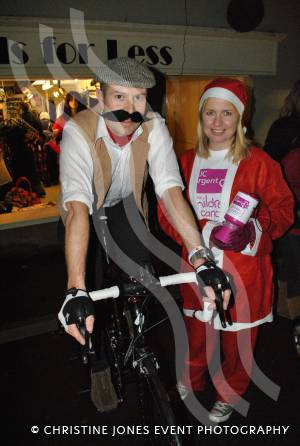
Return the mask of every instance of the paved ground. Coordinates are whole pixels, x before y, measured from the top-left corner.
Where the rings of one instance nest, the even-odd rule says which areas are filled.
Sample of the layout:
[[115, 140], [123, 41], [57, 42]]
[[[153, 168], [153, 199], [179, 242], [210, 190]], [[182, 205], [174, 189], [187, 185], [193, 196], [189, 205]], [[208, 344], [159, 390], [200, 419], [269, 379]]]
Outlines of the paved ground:
[[[114, 426], [138, 426], [142, 423], [134, 384], [129, 384], [126, 402], [116, 410], [108, 414], [98, 414], [90, 400], [88, 388], [90, 383], [89, 372], [76, 358], [78, 348], [71, 339], [57, 330], [55, 316], [64, 289], [65, 277], [63, 258], [60, 251], [45, 251], [28, 254], [24, 251], [10, 258], [0, 259], [1, 275], [0, 289], [2, 300], [0, 339], [1, 370], [0, 391], [2, 405], [1, 428], [2, 438], [8, 434], [5, 444], [9, 446], [26, 445], [51, 446], [70, 444], [77, 446], [144, 444], [141, 435], [112, 436]], [[225, 427], [220, 435], [220, 427], [214, 433], [197, 434], [198, 426], [203, 427], [171, 393], [179, 426], [193, 426], [183, 436], [185, 445], [235, 445], [249, 441], [256, 445], [282, 445], [295, 446], [300, 444], [299, 412], [300, 390], [300, 359], [294, 351], [291, 333], [291, 321], [278, 316], [274, 323], [262, 327], [256, 353], [257, 364], [266, 376], [280, 386], [279, 400], [274, 401], [252, 383], [244, 397], [251, 403], [247, 418], [235, 413], [226, 425], [233, 432], [226, 435]], [[174, 382], [172, 338], [168, 325], [158, 328], [155, 335], [157, 353], [162, 366], [162, 377], [170, 390]], [[213, 389], [209, 385], [207, 392], [198, 398], [208, 408], [213, 404]], [[245, 433], [254, 425], [252, 436], [234, 434], [242, 425]], [[75, 430], [75, 426], [86, 426], [86, 435], [78, 435]], [[60, 428], [64, 425], [73, 430], [73, 434], [63, 434]], [[266, 426], [276, 427], [277, 432], [266, 434]], [[31, 426], [38, 426], [41, 432], [34, 434], [30, 432]], [[92, 433], [93, 426], [103, 430], [101, 434]], [[282, 426], [289, 426], [287, 433], [283, 434]], [[104, 432], [106, 425], [108, 434]]]

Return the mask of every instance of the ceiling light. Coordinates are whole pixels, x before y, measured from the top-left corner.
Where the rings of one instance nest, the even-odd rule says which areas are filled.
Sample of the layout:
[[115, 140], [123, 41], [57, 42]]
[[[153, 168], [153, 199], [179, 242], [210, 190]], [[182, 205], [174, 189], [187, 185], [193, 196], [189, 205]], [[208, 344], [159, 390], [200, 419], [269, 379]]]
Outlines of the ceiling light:
[[31, 84], [34, 85], [43, 85], [45, 82], [45, 80], [36, 80]]
[[52, 86], [49, 80], [47, 80], [42, 86], [42, 90], [48, 90], [52, 88], [53, 88], [53, 84]]

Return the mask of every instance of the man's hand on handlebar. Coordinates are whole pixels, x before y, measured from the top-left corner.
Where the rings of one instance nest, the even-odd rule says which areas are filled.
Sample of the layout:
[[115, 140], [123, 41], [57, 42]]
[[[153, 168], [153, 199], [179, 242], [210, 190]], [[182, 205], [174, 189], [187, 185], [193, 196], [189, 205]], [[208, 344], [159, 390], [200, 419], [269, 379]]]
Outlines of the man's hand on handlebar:
[[[226, 327], [226, 321], [224, 313], [228, 308], [228, 306], [231, 294], [231, 287], [229, 281], [227, 277], [224, 273], [221, 268], [217, 267], [213, 259], [209, 259], [196, 268], [198, 284], [203, 289], [207, 296], [206, 300], [211, 303], [209, 309], [216, 309], [219, 315], [221, 323], [224, 328]], [[229, 313], [227, 311], [227, 321], [231, 326], [232, 322]]]
[[93, 329], [95, 313], [94, 304], [87, 291], [80, 289], [74, 288], [70, 288], [66, 293], [64, 302], [59, 312], [58, 317], [60, 321], [64, 327], [67, 333], [74, 337], [79, 343], [83, 345], [85, 344], [85, 340], [78, 328], [78, 324], [83, 321], [85, 321], [85, 325], [88, 332], [91, 333]]
[[226, 318], [229, 325], [233, 325], [230, 314], [228, 310], [228, 306], [231, 295], [231, 287], [228, 279], [222, 270], [216, 264], [212, 253], [208, 248], [198, 246], [200, 247], [195, 248], [190, 252], [188, 257], [190, 264], [192, 264], [197, 274], [198, 286], [203, 289], [206, 296], [204, 300], [210, 303], [208, 310], [216, 310], [219, 315], [221, 323], [224, 329], [226, 326]]

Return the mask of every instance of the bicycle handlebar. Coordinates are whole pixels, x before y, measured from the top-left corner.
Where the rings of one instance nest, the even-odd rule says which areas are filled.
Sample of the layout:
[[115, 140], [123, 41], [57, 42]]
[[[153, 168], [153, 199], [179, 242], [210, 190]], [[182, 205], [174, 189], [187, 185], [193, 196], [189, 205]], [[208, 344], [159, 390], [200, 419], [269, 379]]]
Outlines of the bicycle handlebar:
[[164, 276], [159, 277], [159, 281], [161, 286], [164, 287], [172, 285], [174, 285], [186, 283], [193, 283], [198, 284], [196, 272], [189, 272], [187, 273], [181, 273], [172, 275]]
[[[188, 283], [198, 283], [197, 280], [196, 273], [192, 272], [187, 273], [182, 273], [166, 276], [162, 276], [158, 278], [158, 283], [163, 287], [179, 284]], [[88, 292], [93, 301], [104, 300], [110, 298], [117, 298], [121, 295], [121, 290], [119, 286], [114, 286], [109, 288]], [[134, 284], [124, 284], [124, 289], [128, 292], [132, 291], [133, 292], [137, 289], [141, 288], [141, 284], [137, 283], [138, 284], [132, 283]], [[131, 290], [129, 288], [130, 286]]]
[[[118, 298], [122, 293], [126, 296], [132, 293], [139, 295], [143, 295], [144, 286], [138, 282], [132, 282], [134, 283], [123, 284], [122, 287], [115, 286], [108, 288], [90, 292], [89, 294], [93, 301], [98, 301], [113, 298]], [[197, 276], [195, 272], [188, 272], [186, 273], [182, 273], [159, 277], [157, 283], [160, 287], [164, 287], [186, 283], [194, 283], [198, 285]], [[210, 302], [204, 301], [203, 310], [193, 311], [193, 316], [204, 322], [208, 322], [212, 318], [213, 310], [209, 309]], [[223, 300], [222, 297], [222, 291], [214, 289], [216, 298], [215, 300], [216, 310], [219, 315], [221, 324], [225, 329], [226, 326], [226, 322], [222, 305]], [[226, 310], [227, 321], [229, 325], [232, 325], [232, 321], [230, 316], [230, 312]], [[190, 313], [189, 309], [186, 313]]]
[[112, 287], [104, 289], [89, 292], [90, 298], [94, 301], [103, 300], [110, 298], [118, 298], [120, 295], [120, 288], [117, 286], [112, 286]]

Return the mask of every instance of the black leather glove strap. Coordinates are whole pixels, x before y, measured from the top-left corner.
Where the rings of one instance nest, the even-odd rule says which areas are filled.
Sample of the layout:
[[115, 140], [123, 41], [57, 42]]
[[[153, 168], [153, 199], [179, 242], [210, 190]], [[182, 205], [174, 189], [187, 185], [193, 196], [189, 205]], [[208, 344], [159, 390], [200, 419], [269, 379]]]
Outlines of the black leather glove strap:
[[75, 324], [80, 321], [84, 320], [91, 315], [95, 316], [95, 310], [93, 302], [88, 293], [84, 290], [73, 288], [67, 291], [65, 296], [65, 300], [60, 311], [59, 315], [59, 319], [65, 327], [68, 325]]

